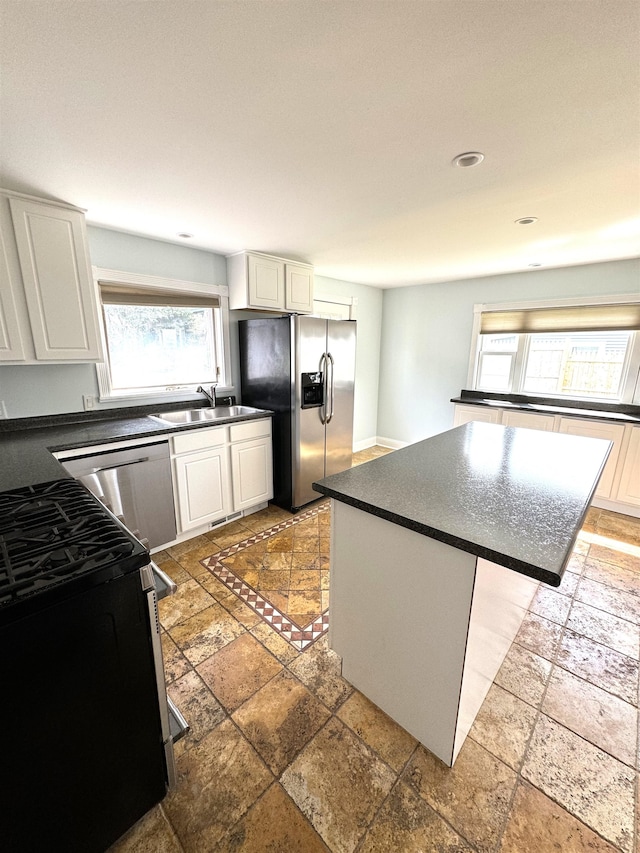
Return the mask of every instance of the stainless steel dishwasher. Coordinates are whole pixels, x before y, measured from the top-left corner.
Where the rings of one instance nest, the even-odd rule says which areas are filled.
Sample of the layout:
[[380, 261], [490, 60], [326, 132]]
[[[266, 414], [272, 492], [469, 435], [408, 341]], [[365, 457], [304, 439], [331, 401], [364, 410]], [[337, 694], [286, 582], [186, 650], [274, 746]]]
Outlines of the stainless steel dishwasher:
[[82, 451], [71, 451], [56, 455], [67, 472], [80, 481], [145, 545], [151, 550], [174, 540], [177, 536], [168, 440], [149, 443], [119, 443], [112, 448], [101, 446], [99, 450], [87, 448]]

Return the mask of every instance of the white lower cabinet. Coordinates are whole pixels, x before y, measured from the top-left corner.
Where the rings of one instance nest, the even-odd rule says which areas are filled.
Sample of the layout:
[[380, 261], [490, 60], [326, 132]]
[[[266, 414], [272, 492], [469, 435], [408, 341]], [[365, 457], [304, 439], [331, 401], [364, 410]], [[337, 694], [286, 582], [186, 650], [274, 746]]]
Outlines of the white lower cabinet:
[[273, 496], [272, 483], [272, 451], [270, 439], [261, 438], [251, 441], [240, 442], [231, 446], [231, 457], [233, 488], [233, 504], [236, 511], [244, 509], [268, 500]]
[[617, 424], [583, 419], [561, 418], [558, 432], [574, 435], [596, 438], [608, 439], [614, 443], [597, 489], [595, 495], [602, 498], [610, 498], [622, 440], [624, 433], [624, 426]]
[[501, 409], [483, 408], [479, 406], [470, 406], [456, 405], [454, 416], [454, 427], [475, 421], [499, 424], [501, 423], [502, 413]]
[[174, 461], [174, 468], [179, 519], [178, 526], [180, 533], [226, 517], [231, 511], [231, 501], [228, 456], [228, 448], [224, 446], [179, 456]]
[[622, 513], [640, 516], [640, 479], [640, 426], [609, 421], [533, 413], [521, 410], [455, 404], [454, 427], [473, 421], [481, 421], [509, 426], [538, 429], [588, 437], [607, 439], [614, 443], [594, 497], [594, 505]]
[[640, 506], [640, 427], [631, 427], [630, 434], [623, 465], [619, 485], [615, 496], [616, 500], [632, 504], [636, 506]]
[[242, 513], [268, 501], [273, 495], [271, 418], [264, 418], [230, 425], [182, 432], [172, 437], [171, 442], [178, 534], [210, 525], [235, 513]]
[[504, 410], [501, 423], [506, 426], [520, 427], [545, 431], [554, 431], [555, 418], [551, 415], [543, 415], [515, 410]]

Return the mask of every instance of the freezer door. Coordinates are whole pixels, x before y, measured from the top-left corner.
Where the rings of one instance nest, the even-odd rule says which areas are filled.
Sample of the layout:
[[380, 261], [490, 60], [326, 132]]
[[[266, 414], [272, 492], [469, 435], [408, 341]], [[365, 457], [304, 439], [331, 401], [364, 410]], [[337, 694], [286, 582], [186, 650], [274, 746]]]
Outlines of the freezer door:
[[354, 392], [356, 338], [356, 322], [349, 321], [328, 320], [327, 351], [330, 363], [328, 386], [325, 476], [338, 473], [351, 467], [352, 461]]
[[293, 489], [292, 506], [296, 508], [316, 499], [320, 496], [312, 488], [312, 482], [324, 478], [325, 428], [323, 422], [325, 406], [301, 409], [301, 374], [324, 371], [323, 356], [326, 350], [327, 321], [320, 318], [299, 315], [294, 317], [293, 371], [295, 378], [294, 433], [292, 444]]

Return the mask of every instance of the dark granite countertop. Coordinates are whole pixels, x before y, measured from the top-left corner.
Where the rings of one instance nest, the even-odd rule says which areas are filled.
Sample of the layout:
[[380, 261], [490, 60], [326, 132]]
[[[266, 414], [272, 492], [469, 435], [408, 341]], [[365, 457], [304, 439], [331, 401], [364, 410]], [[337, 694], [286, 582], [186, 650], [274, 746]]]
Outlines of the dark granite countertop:
[[[81, 413], [0, 422], [0, 492], [70, 476], [53, 456], [54, 452], [142, 438], [164, 437], [182, 431], [221, 426], [271, 416], [272, 412], [264, 410], [257, 414], [238, 415], [218, 420], [176, 425], [161, 422], [144, 413], [145, 407], [133, 410], [103, 411], [89, 414]], [[183, 406], [174, 404], [146, 407], [146, 411], [158, 412], [196, 407], [188, 404]]]
[[558, 587], [611, 448], [610, 441], [475, 422], [455, 428], [313, 484], [318, 492], [407, 528]]
[[556, 415], [594, 420], [594, 419], [631, 424], [640, 424], [640, 405], [628, 404], [591, 402], [582, 400], [566, 400], [550, 397], [537, 397], [515, 394], [502, 394], [495, 392], [489, 392], [462, 390], [459, 397], [451, 398], [450, 402], [461, 404], [528, 411], [532, 413]]

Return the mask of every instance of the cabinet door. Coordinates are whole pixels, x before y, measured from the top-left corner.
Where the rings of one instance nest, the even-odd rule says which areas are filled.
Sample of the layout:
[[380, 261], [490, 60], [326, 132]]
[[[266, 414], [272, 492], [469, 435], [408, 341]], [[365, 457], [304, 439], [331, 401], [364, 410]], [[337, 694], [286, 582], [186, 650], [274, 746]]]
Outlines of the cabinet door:
[[630, 438], [626, 453], [622, 465], [622, 472], [620, 481], [616, 496], [617, 500], [640, 506], [640, 427], [633, 427], [630, 432]]
[[0, 235], [0, 360], [19, 360], [24, 359], [25, 355], [20, 332], [19, 321], [13, 293], [12, 279], [7, 255], [1, 232]]
[[306, 266], [289, 264], [285, 264], [285, 308], [289, 311], [301, 313], [311, 313], [313, 309], [313, 269]]
[[12, 197], [10, 202], [18, 253], [36, 356], [37, 360], [100, 360], [101, 354], [96, 299], [88, 255], [84, 214], [80, 211]]
[[491, 408], [479, 406], [468, 406], [456, 405], [454, 416], [454, 427], [456, 427], [470, 422], [477, 421], [500, 424], [502, 415], [501, 409]]
[[614, 444], [605, 467], [595, 494], [597, 497], [610, 498], [613, 480], [620, 450], [620, 445], [624, 431], [624, 426], [618, 424], [604, 423], [605, 422], [575, 419], [561, 418], [559, 432], [568, 434], [612, 440]]
[[248, 267], [247, 271], [248, 277], [248, 302], [251, 307], [259, 307], [270, 309], [283, 310], [285, 306], [284, 291], [284, 262], [253, 255], [247, 255]]
[[520, 427], [548, 431], [553, 431], [555, 420], [554, 416], [534, 414], [528, 412], [515, 410], [504, 410], [502, 416], [502, 424], [506, 426]]
[[180, 532], [204, 525], [229, 515], [231, 511], [228, 454], [227, 447], [220, 447], [190, 454], [174, 459], [174, 464]]
[[237, 443], [231, 446], [234, 510], [238, 511], [266, 501], [273, 497], [272, 454], [272, 445], [270, 437]]

